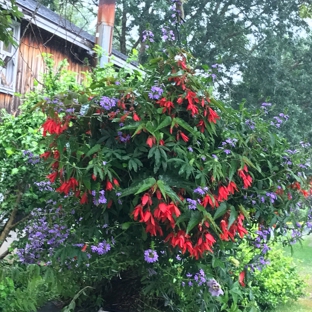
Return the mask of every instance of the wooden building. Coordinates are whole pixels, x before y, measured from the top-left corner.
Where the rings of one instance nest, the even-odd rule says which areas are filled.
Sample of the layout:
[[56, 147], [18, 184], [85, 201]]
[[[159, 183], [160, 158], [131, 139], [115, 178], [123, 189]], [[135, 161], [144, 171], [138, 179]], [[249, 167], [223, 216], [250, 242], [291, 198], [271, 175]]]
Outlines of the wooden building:
[[[40, 81], [40, 77], [45, 69], [42, 53], [47, 53], [52, 54], [56, 64], [60, 61], [66, 59], [69, 64], [67, 69], [76, 72], [78, 81], [82, 79], [81, 72], [89, 70], [90, 66], [94, 65], [93, 52], [95, 37], [89, 34], [52, 11], [33, 0], [16, 0], [16, 3], [24, 15], [21, 21], [12, 25], [12, 29], [14, 37], [18, 44], [17, 48], [10, 46], [6, 46], [0, 42], [0, 58], [4, 61], [5, 65], [0, 68], [0, 108], [4, 108], [11, 113], [17, 110], [21, 99], [13, 94], [15, 93], [23, 94], [33, 89], [35, 79]], [[134, 67], [126, 63], [126, 56], [114, 50], [112, 52], [113, 58], [110, 60], [119, 67], [127, 66]], [[7, 2], [4, 0], [0, 0], [0, 7]]]

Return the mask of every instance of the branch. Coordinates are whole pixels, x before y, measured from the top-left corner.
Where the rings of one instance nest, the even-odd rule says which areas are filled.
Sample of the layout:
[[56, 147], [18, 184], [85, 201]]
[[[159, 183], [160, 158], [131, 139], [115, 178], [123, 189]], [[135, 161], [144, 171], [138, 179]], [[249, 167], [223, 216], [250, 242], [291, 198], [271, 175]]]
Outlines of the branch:
[[25, 221], [28, 219], [30, 218], [28, 217], [32, 216], [30, 214], [28, 215], [12, 225], [11, 226], [10, 228], [11, 230], [15, 228], [16, 226]]
[[2, 246], [8, 235], [11, 230], [11, 229], [17, 213], [19, 204], [21, 202], [22, 192], [19, 191], [16, 200], [16, 206], [12, 211], [9, 219], [0, 235], [0, 247]]
[[5, 252], [0, 255], [0, 260], [3, 260], [6, 256], [10, 254], [10, 252], [8, 248]]

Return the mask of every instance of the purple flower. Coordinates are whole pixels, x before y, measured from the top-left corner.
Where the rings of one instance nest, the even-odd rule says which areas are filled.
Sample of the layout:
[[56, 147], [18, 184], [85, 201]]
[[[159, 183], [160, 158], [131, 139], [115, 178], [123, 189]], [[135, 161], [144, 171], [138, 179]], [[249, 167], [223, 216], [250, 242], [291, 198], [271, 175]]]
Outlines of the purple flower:
[[224, 293], [221, 288], [220, 284], [214, 279], [210, 279], [207, 283], [208, 288], [209, 286], [209, 291], [213, 297], [214, 296], [217, 297], [224, 294]]
[[142, 36], [142, 42], [146, 42], [146, 41], [150, 42], [154, 42], [154, 33], [153, 35], [152, 31], [146, 30], [144, 30]]
[[152, 99], [158, 100], [161, 96], [163, 92], [163, 89], [157, 86], [153, 86], [152, 85], [151, 90], [148, 95], [149, 98]]
[[103, 96], [100, 101], [100, 106], [104, 108], [106, 110], [110, 110], [114, 107], [115, 107], [117, 103], [117, 99], [113, 98], [108, 98], [110, 97]]
[[197, 208], [197, 204], [196, 200], [194, 200], [190, 198], [186, 198], [186, 201], [189, 203], [188, 208], [191, 210], [196, 210]]
[[191, 152], [193, 152], [193, 148], [192, 147], [188, 147], [188, 151]]
[[231, 150], [225, 149], [224, 148], [224, 153], [228, 155], [229, 154], [231, 153]]
[[144, 251], [144, 260], [148, 263], [153, 263], [158, 261], [158, 255], [156, 251], [151, 249], [149, 249]]

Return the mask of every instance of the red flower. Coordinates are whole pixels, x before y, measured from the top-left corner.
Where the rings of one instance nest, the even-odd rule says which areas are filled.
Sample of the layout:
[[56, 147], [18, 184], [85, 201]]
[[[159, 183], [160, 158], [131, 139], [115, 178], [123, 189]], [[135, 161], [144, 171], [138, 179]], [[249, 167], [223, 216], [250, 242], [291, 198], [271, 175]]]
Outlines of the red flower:
[[95, 182], [97, 178], [93, 173], [91, 177]]
[[239, 277], [239, 282], [242, 287], [245, 287], [246, 286], [244, 281], [245, 277], [245, 271], [241, 271], [243, 272], [240, 272]]
[[58, 160], [60, 158], [60, 154], [58, 150], [55, 150], [53, 153], [54, 159]]
[[164, 140], [160, 140], [159, 143], [159, 145], [164, 146], [165, 145], [165, 141]]
[[170, 115], [171, 112], [171, 109], [175, 107], [174, 106], [173, 102], [169, 101], [165, 98], [165, 97], [161, 99], [156, 102], [158, 104], [162, 107], [164, 107], [163, 111], [162, 111], [163, 113], [167, 111], [168, 111]]
[[88, 246], [89, 245], [85, 244], [84, 245], [81, 250], [82, 252], [86, 252], [86, 250]]
[[243, 226], [244, 215], [242, 214], [240, 214], [237, 219], [237, 230], [240, 237], [243, 238], [245, 234], [248, 234], [248, 232]]
[[208, 194], [206, 194], [202, 201], [201, 205], [205, 207], [205, 209], [208, 204], [212, 207], [218, 207], [219, 205], [219, 204], [216, 198], [213, 197]]
[[155, 137], [151, 136], [150, 135], [147, 139], [146, 144], [151, 148], [156, 142], [156, 141]]
[[113, 182], [116, 187], [119, 187], [120, 186], [118, 180], [115, 178], [113, 178]]
[[65, 193], [65, 195], [68, 195], [69, 191], [71, 190], [75, 191], [77, 186], [79, 185], [78, 181], [74, 178], [72, 177], [67, 181], [63, 182], [63, 183], [60, 187], [56, 189], [56, 191], [61, 193]]
[[202, 133], [204, 132], [205, 128], [205, 124], [204, 120], [200, 120], [198, 124], [197, 125], [197, 126]]
[[141, 205], [137, 205], [134, 209], [131, 214], [132, 215], [134, 216], [134, 220], [137, 220], [140, 215], [140, 221], [143, 220], [143, 206]]
[[220, 202], [224, 200], [227, 200], [229, 195], [229, 192], [227, 187], [223, 186], [222, 186], [219, 188], [217, 200]]
[[139, 116], [135, 113], [133, 113], [133, 120], [136, 121], [140, 121], [141, 120]]
[[47, 176], [47, 178], [51, 181], [49, 182], [54, 183], [58, 175], [58, 172], [56, 171], [52, 173]]
[[143, 208], [146, 204], [150, 205], [152, 204], [152, 200], [149, 194], [147, 193], [146, 193], [142, 196], [141, 201]]
[[235, 190], [238, 191], [237, 184], [236, 186], [235, 182], [231, 181], [227, 187], [227, 189], [230, 194], [234, 194]]
[[113, 190], [113, 184], [108, 180], [107, 179], [106, 186], [106, 190], [110, 191]]
[[212, 109], [209, 106], [208, 110], [209, 108], [209, 113], [208, 120], [209, 122], [216, 123], [216, 120], [219, 119], [220, 119], [220, 118], [216, 112]]
[[180, 133], [181, 137], [184, 142], [188, 142], [189, 140], [188, 136], [184, 134], [184, 133], [180, 131]]
[[51, 152], [49, 151], [47, 151], [40, 155], [40, 158], [44, 158], [45, 160], [50, 156]]
[[86, 191], [82, 196], [80, 200], [80, 204], [84, 204], [88, 202], [88, 196]]
[[247, 187], [251, 186], [252, 182], [252, 177], [248, 174], [244, 173], [247, 172], [248, 172], [248, 168], [245, 164], [243, 169], [239, 169], [238, 171], [238, 175], [242, 178], [244, 184], [244, 188], [249, 188]]

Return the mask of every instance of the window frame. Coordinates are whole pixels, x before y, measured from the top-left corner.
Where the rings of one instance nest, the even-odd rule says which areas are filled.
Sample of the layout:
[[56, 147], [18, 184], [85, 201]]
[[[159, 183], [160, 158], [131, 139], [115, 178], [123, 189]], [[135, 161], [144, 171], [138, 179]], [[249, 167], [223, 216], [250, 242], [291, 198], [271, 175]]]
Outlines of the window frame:
[[[12, 22], [11, 26], [13, 30], [13, 37], [17, 45], [18, 46], [12, 46], [12, 52], [10, 53], [3, 51], [3, 42], [0, 42], [0, 56], [4, 61], [5, 56], [12, 56], [12, 58], [8, 63], [6, 66], [6, 70], [5, 77], [9, 77], [11, 82], [12, 87], [6, 86], [1, 84], [1, 76], [0, 79], [0, 93], [4, 93], [13, 95], [15, 91], [16, 87], [17, 69], [18, 55], [18, 51], [20, 40], [20, 32], [21, 24], [16, 22]], [[0, 76], [2, 71], [2, 67], [0, 65]]]

